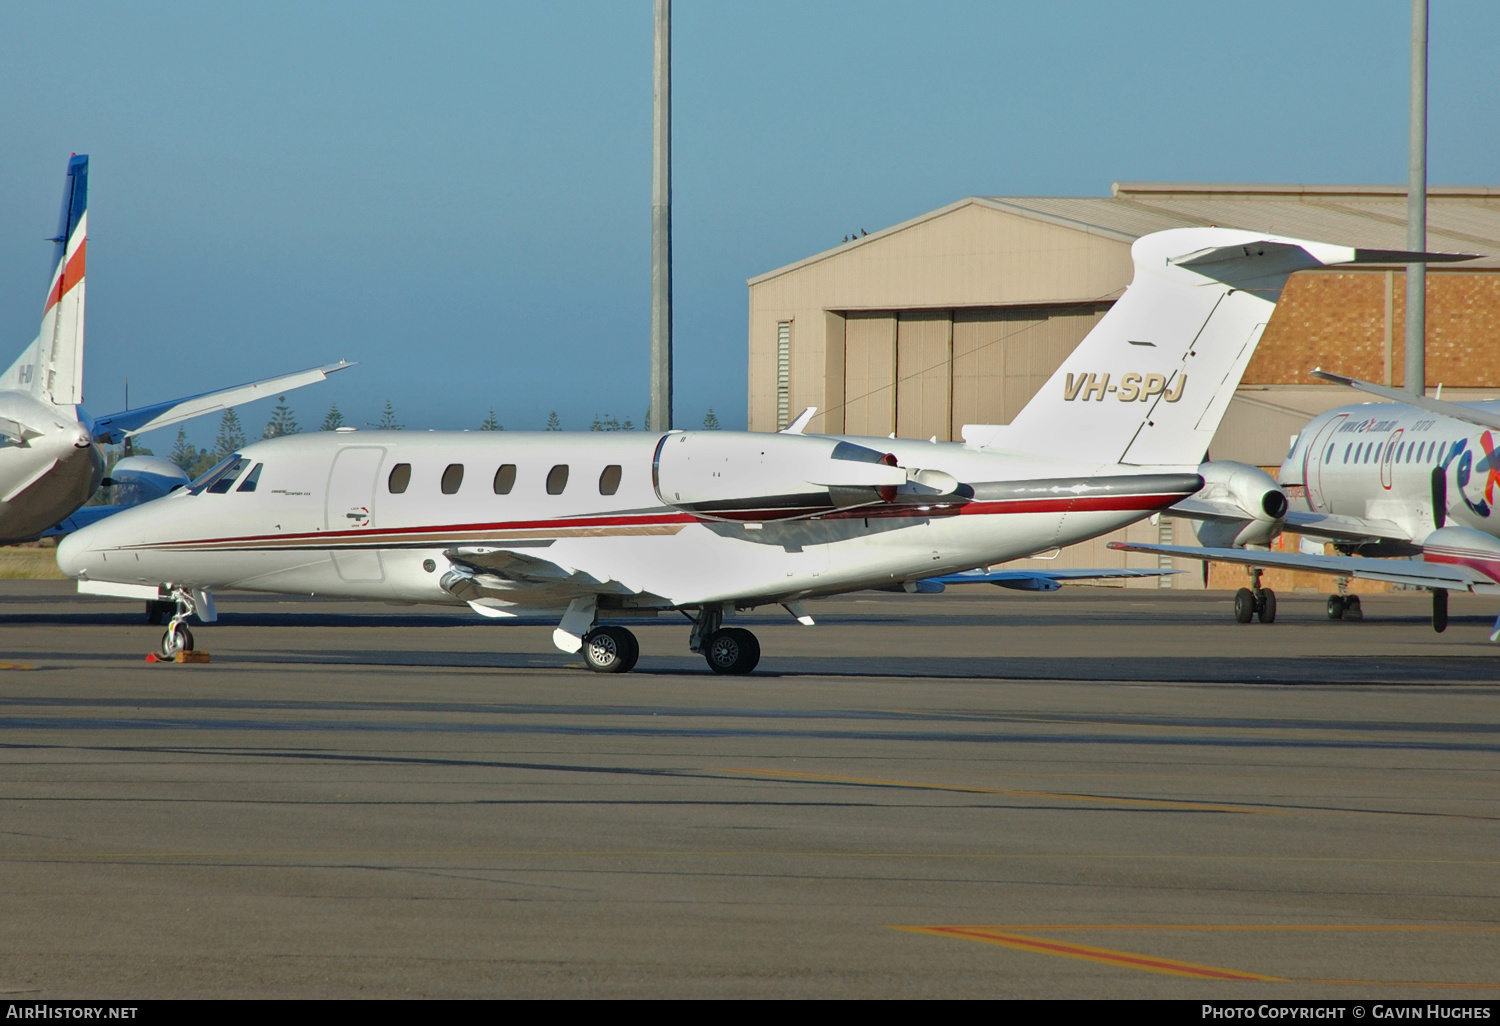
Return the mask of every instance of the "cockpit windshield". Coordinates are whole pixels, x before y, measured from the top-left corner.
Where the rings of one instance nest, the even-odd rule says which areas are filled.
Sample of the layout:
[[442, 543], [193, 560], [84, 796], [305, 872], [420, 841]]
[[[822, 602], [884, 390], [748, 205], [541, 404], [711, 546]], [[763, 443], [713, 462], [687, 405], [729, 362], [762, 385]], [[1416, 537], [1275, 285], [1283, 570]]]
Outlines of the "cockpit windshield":
[[216, 494], [221, 494], [228, 491], [234, 481], [250, 461], [234, 453], [212, 467], [197, 479], [187, 486], [188, 494], [197, 495], [206, 490]]

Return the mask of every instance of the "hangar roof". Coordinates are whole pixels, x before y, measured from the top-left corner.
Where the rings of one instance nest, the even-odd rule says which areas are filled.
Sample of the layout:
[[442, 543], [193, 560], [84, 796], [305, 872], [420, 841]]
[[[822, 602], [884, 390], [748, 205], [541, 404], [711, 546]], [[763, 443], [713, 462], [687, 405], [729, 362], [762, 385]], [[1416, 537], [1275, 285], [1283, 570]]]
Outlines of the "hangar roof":
[[[1405, 186], [1116, 182], [1109, 197], [971, 197], [749, 279], [751, 286], [815, 263], [853, 251], [974, 204], [1129, 244], [1142, 235], [1171, 228], [1212, 225], [1245, 229], [1373, 249], [1405, 249], [1406, 239], [1406, 191]], [[1481, 254], [1481, 259], [1446, 266], [1451, 270], [1500, 269], [1500, 186], [1431, 186], [1428, 192], [1428, 250]]]
[[[1398, 186], [1260, 185], [1119, 182], [1113, 185], [1111, 197], [978, 197], [983, 202], [1018, 214], [1063, 223], [1129, 241], [1148, 233], [1171, 228], [1205, 225], [1240, 228], [1374, 249], [1404, 249], [1406, 240], [1406, 188]], [[1453, 266], [1457, 269], [1500, 266], [1500, 187], [1437, 187], [1428, 188], [1428, 250], [1479, 253], [1484, 258]]]

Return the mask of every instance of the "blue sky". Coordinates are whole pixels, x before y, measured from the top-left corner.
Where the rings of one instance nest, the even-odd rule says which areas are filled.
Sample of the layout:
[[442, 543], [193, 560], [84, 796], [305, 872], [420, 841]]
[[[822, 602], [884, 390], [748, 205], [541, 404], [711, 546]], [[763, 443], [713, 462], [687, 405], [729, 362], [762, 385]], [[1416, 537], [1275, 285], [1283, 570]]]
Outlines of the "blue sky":
[[[376, 421], [387, 398], [408, 428], [476, 428], [492, 405], [506, 428], [540, 428], [553, 408], [571, 429], [607, 413], [640, 423], [648, 397], [651, 0], [589, 3], [7, 4], [0, 21], [0, 340], [9, 361], [36, 333], [65, 160], [75, 150], [92, 156], [86, 402], [98, 414], [121, 408], [126, 376], [136, 404], [346, 357], [362, 366], [288, 397], [304, 427], [314, 427], [335, 401], [353, 424]], [[1176, 2], [1023, 4], [936, 2], [677, 2], [674, 14], [677, 425], [696, 426], [711, 405], [727, 428], [745, 425], [747, 277], [972, 194], [1106, 195], [1112, 180], [1404, 182], [1406, 165], [1409, 4], [1404, 1], [1230, 4]], [[1431, 30], [1431, 182], [1497, 185], [1500, 3], [1434, 0]], [[240, 411], [253, 430], [270, 416], [268, 401]], [[191, 431], [206, 446], [218, 426], [210, 417]], [[145, 440], [162, 452], [172, 431]]]

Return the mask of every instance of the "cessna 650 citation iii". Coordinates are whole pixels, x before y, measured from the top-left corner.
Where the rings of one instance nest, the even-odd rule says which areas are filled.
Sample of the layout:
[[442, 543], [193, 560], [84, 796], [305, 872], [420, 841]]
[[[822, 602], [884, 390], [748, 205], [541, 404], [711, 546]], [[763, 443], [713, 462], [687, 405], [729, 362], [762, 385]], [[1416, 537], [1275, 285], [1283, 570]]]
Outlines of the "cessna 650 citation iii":
[[874, 587], [901, 586], [1086, 540], [1167, 508], [1200, 489], [1199, 465], [1288, 276], [1301, 268], [1420, 258], [1206, 227], [1165, 231], [1135, 241], [1133, 284], [1009, 426], [966, 425], [963, 444], [801, 434], [807, 414], [784, 433], [676, 432], [639, 434], [331, 433], [278, 438], [246, 447], [186, 488], [76, 532], [59, 546], [58, 563], [86, 593], [175, 602], [177, 611], [162, 640], [163, 657], [193, 644], [187, 618], [216, 619], [212, 591], [230, 589], [468, 605], [486, 617], [561, 614], [553, 642], [600, 672], [627, 672], [640, 651], [630, 631], [598, 621], [679, 609], [693, 621], [688, 644], [718, 673], [749, 673], [760, 656], [751, 632], [722, 625], [725, 614], [776, 602], [809, 625], [803, 599]]
[[[1311, 420], [1298, 435], [1278, 474], [1280, 486], [1257, 468], [1211, 462], [1203, 468], [1211, 484], [1177, 510], [1205, 520], [1199, 532], [1204, 548], [1124, 544], [1116, 547], [1248, 565], [1255, 573], [1264, 568], [1284, 568], [1383, 581], [1429, 589], [1433, 597], [1432, 624], [1439, 633], [1447, 627], [1449, 590], [1500, 595], [1500, 500], [1495, 487], [1500, 484], [1500, 401], [1455, 404], [1317, 370], [1314, 376], [1397, 402], [1354, 404], [1329, 411]], [[1274, 594], [1257, 586], [1236, 595], [1236, 617], [1244, 623], [1269, 600], [1274, 619]], [[1275, 552], [1262, 549], [1284, 529], [1306, 535], [1313, 551]], [[1329, 619], [1363, 618], [1358, 597], [1342, 593], [1328, 599]], [[1325, 539], [1343, 554], [1323, 555]], [[1222, 482], [1217, 494], [1210, 494], [1213, 480]], [[1499, 619], [1490, 640], [1500, 640]], [[1259, 516], [1245, 513], [1260, 503]]]
[[[50, 282], [38, 337], [0, 378], [0, 545], [33, 539], [78, 511], [75, 523], [114, 513], [113, 506], [79, 510], [100, 485], [105, 470], [101, 443], [117, 444], [130, 436], [323, 380], [327, 374], [351, 364], [337, 364], [100, 417], [91, 417], [82, 406], [84, 320], [86, 284], [88, 156], [75, 154], [69, 162]], [[144, 456], [122, 461], [116, 477], [134, 487], [166, 491], [178, 469], [165, 460]]]

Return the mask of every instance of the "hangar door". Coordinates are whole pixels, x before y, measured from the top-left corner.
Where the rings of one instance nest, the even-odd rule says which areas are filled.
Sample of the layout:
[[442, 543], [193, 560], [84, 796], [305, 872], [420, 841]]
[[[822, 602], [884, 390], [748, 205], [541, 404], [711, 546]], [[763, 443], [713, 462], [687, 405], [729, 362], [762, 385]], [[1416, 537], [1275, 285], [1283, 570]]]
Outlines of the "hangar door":
[[959, 440], [963, 423], [1008, 424], [1105, 313], [1111, 303], [1042, 306], [989, 307], [948, 310], [861, 311], [844, 313], [844, 433], [879, 437], [894, 432], [900, 437]]

